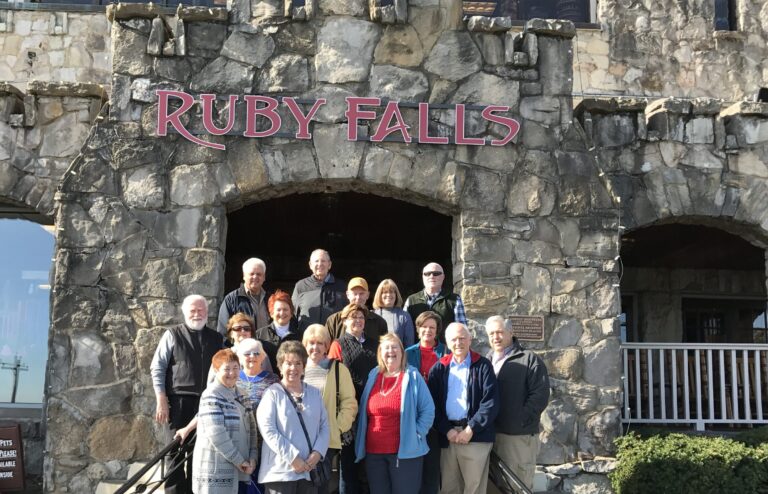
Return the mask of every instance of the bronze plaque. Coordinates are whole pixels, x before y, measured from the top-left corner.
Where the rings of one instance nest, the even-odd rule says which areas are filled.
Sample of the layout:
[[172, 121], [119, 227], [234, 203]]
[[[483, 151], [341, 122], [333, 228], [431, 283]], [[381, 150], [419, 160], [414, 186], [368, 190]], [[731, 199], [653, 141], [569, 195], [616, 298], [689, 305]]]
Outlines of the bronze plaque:
[[544, 341], [544, 316], [534, 316], [514, 315], [507, 318], [511, 321], [513, 333], [518, 339], [528, 341]]
[[23, 451], [21, 439], [21, 429], [19, 425], [0, 428], [0, 492], [20, 491], [25, 489], [25, 475], [23, 463]]

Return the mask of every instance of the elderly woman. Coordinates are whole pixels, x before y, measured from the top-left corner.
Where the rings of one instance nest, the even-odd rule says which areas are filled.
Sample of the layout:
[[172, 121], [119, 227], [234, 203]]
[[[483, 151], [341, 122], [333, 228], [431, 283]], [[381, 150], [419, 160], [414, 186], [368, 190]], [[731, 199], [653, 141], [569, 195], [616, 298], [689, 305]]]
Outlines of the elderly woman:
[[257, 421], [263, 440], [258, 480], [269, 494], [317, 494], [317, 488], [311, 481], [310, 473], [323, 459], [327, 451], [329, 440], [329, 430], [327, 414], [319, 390], [304, 383], [302, 379], [307, 360], [307, 352], [299, 342], [290, 341], [282, 344], [277, 353], [277, 364], [282, 376], [281, 381], [267, 389], [257, 409]]
[[255, 410], [262, 398], [265, 391], [273, 384], [279, 382], [279, 377], [272, 372], [267, 370], [263, 370], [263, 363], [267, 357], [261, 342], [254, 339], [249, 338], [241, 341], [238, 345], [237, 350], [237, 354], [240, 360], [241, 369], [237, 385], [240, 390], [250, 401], [253, 409]]
[[386, 322], [390, 333], [395, 333], [403, 343], [405, 347], [412, 346], [415, 342], [415, 335], [414, 326], [410, 314], [402, 309], [403, 304], [403, 300], [398, 288], [394, 281], [390, 279], [385, 279], [379, 285], [375, 293], [373, 301], [374, 312], [383, 318]]
[[353, 382], [349, 370], [340, 362], [327, 358], [327, 353], [331, 343], [330, 334], [325, 326], [318, 324], [312, 324], [305, 330], [302, 342], [308, 353], [308, 360], [304, 379], [307, 384], [316, 388], [321, 392], [329, 420], [330, 438], [329, 445], [330, 453], [325, 456], [329, 459], [342, 448], [342, 435], [349, 432], [357, 415], [358, 409]]
[[272, 321], [269, 325], [259, 328], [255, 332], [254, 337], [262, 342], [270, 363], [271, 369], [277, 369], [276, 355], [281, 344], [286, 341], [301, 341], [301, 335], [298, 330], [298, 323], [294, 317], [294, 307], [290, 296], [287, 292], [280, 290], [276, 290], [274, 294], [268, 299], [267, 305]]
[[243, 312], [238, 312], [229, 319], [226, 326], [227, 332], [227, 345], [233, 348], [233, 351], [236, 351], [236, 347], [239, 342], [247, 338], [253, 338], [255, 327], [254, 319]]
[[[405, 353], [409, 365], [417, 369], [425, 381], [432, 366], [449, 351], [446, 346], [439, 342], [436, 336], [442, 332], [442, 322], [440, 317], [437, 313], [430, 311], [425, 311], [418, 316], [415, 323], [419, 338], [418, 343], [406, 349]], [[419, 494], [437, 494], [440, 488], [440, 449], [438, 432], [431, 428], [427, 436], [429, 451], [424, 458], [421, 489]]]
[[245, 491], [250, 483], [250, 476], [257, 466], [257, 428], [247, 400], [237, 392], [236, 385], [240, 371], [240, 366], [237, 355], [228, 349], [218, 351], [211, 360], [216, 373], [215, 380], [208, 386], [201, 396], [197, 418], [198, 426], [198, 434], [194, 449], [193, 460], [193, 493], [198, 494], [234, 494]]
[[402, 343], [396, 335], [388, 334], [381, 337], [377, 354], [378, 366], [371, 371], [360, 401], [360, 415], [357, 428], [356, 447], [356, 458], [358, 462], [365, 458], [371, 494], [416, 494], [420, 491], [423, 457], [429, 450], [426, 438], [434, 419], [435, 409], [428, 387], [417, 369], [407, 364]]

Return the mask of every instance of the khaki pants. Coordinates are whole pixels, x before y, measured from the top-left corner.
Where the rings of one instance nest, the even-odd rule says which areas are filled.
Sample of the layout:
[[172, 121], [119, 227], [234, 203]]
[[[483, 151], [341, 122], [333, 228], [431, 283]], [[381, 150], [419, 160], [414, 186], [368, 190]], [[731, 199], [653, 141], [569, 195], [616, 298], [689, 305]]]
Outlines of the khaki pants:
[[441, 449], [440, 465], [441, 471], [441, 494], [486, 494], [488, 482], [489, 456], [494, 443], [480, 442], [470, 444], [458, 444], [450, 443], [448, 448]]
[[[540, 443], [538, 434], [530, 435], [509, 435], [501, 433], [496, 433], [496, 438], [493, 446], [493, 450], [523, 482], [528, 488], [532, 490], [536, 466], [536, 460], [539, 450]], [[493, 483], [488, 483], [488, 494], [499, 494], [499, 491]]]

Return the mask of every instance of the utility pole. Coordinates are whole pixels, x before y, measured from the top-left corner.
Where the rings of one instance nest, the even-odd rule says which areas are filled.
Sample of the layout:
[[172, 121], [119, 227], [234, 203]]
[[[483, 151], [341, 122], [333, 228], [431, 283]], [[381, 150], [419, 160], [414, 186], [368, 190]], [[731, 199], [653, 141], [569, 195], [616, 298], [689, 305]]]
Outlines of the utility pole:
[[15, 403], [16, 396], [20, 371], [27, 371], [29, 367], [25, 364], [22, 364], [21, 357], [17, 355], [14, 359], [13, 364], [4, 363], [0, 363], [0, 369], [8, 370], [12, 370], [14, 375], [14, 381], [12, 390], [11, 403]]

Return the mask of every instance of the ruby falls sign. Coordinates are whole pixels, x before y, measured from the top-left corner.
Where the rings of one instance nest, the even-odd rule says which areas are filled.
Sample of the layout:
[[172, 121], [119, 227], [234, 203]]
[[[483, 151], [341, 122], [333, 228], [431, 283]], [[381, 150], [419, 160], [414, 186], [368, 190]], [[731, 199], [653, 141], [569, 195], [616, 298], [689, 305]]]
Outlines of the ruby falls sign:
[[[373, 142], [394, 141], [408, 143], [504, 146], [515, 138], [520, 129], [520, 122], [504, 114], [510, 111], [509, 106], [495, 105], [435, 104], [386, 101], [376, 97], [346, 97], [347, 139], [351, 141], [369, 141]], [[323, 98], [311, 100], [288, 97], [272, 97], [256, 95], [241, 95], [230, 95], [222, 98], [214, 94], [201, 94], [197, 97], [186, 92], [169, 90], [157, 90], [158, 101], [157, 136], [165, 136], [170, 132], [176, 133], [199, 145], [220, 150], [226, 150], [225, 144], [208, 141], [199, 137], [203, 134], [217, 136], [238, 134], [248, 138], [289, 137], [300, 139], [311, 139], [310, 124], [320, 108], [328, 102]], [[481, 119], [500, 126], [504, 133], [499, 139], [467, 136], [466, 121], [469, 111], [480, 112]], [[431, 110], [450, 110], [454, 116], [452, 136], [444, 135], [430, 135], [429, 119]], [[415, 134], [401, 111], [402, 107], [417, 108], [418, 128]], [[366, 121], [377, 121], [371, 135], [362, 135], [358, 126]], [[280, 110], [287, 110], [296, 125], [289, 125], [296, 130], [290, 132], [280, 130], [287, 126]], [[202, 126], [191, 127], [188, 112], [194, 109], [200, 115]], [[244, 113], [244, 124], [241, 130], [235, 130], [235, 124], [239, 113]], [[225, 110], [217, 111], [217, 101], [221, 104], [225, 104]]]

